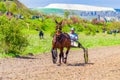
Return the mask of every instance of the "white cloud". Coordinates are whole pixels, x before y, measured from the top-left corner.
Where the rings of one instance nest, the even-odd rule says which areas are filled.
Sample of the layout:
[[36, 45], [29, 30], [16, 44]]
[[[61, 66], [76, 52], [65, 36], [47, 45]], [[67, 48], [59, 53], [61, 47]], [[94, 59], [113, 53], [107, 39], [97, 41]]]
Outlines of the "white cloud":
[[46, 8], [58, 8], [62, 9], [75, 10], [88, 11], [116, 11], [112, 8], [104, 7], [90, 6], [86, 5], [74, 4], [51, 4], [45, 7]]

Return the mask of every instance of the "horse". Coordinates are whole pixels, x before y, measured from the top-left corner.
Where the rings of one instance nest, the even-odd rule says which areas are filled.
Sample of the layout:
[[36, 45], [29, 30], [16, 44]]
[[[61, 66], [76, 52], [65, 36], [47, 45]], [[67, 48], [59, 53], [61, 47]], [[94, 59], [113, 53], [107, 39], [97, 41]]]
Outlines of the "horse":
[[[63, 63], [64, 61], [65, 65], [67, 63], [67, 59], [69, 51], [71, 47], [71, 41], [70, 37], [67, 33], [63, 33], [62, 30], [62, 21], [58, 23], [55, 19], [56, 25], [56, 31], [53, 37], [52, 44], [52, 51], [51, 49], [53, 63], [55, 64], [57, 61], [57, 47], [60, 51], [59, 58], [59, 63], [61, 66], [61, 59]], [[82, 46], [82, 45], [79, 41], [78, 46], [78, 48], [82, 48], [84, 52], [84, 55], [85, 63], [88, 63], [88, 50]], [[66, 47], [67, 48], [65, 58], [64, 55], [63, 49]]]
[[[67, 57], [71, 46], [71, 42], [70, 37], [67, 33], [63, 33], [62, 30], [62, 21], [58, 23], [59, 22], [55, 21], [57, 25], [56, 26], [56, 33], [54, 35], [52, 42], [52, 53], [53, 63], [56, 63], [57, 59], [57, 48], [60, 49], [59, 60], [59, 64], [61, 64], [61, 59], [62, 61], [62, 62], [66, 63], [67, 61]], [[67, 48], [65, 58], [64, 55], [63, 49], [66, 47]]]

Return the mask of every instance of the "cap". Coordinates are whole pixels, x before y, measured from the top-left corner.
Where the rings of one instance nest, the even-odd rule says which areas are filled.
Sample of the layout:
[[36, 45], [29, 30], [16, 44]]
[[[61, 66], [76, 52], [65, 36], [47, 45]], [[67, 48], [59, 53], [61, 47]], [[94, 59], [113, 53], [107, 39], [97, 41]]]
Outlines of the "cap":
[[71, 28], [71, 30], [74, 30], [74, 28]]

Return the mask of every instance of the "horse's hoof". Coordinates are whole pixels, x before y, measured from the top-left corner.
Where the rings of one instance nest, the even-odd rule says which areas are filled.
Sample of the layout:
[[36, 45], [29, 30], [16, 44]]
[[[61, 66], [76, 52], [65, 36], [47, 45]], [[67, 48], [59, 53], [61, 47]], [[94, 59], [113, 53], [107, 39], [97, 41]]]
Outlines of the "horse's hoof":
[[64, 62], [66, 65], [67, 60], [68, 59], [64, 58]]
[[63, 63], [66, 64], [65, 60]]
[[65, 60], [64, 63], [65, 64], [68, 62]]
[[61, 64], [58, 64], [58, 66], [61, 66]]

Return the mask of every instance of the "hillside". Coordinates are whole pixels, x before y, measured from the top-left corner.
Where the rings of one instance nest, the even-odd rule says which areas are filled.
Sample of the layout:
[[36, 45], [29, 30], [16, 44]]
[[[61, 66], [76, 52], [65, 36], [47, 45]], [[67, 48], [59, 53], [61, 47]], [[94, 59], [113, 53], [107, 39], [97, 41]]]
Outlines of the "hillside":
[[[34, 14], [36, 13], [32, 11], [23, 4], [18, 0], [10, 0], [4, 1], [6, 0], [1, 0], [0, 3], [5, 5], [3, 6], [5, 7], [3, 12], [5, 12], [9, 11], [13, 13], [14, 14], [20, 14], [26, 17], [31, 16], [33, 14]], [[2, 8], [2, 7], [1, 6], [1, 8]]]
[[18, 0], [14, 0], [14, 1], [16, 4], [18, 8], [18, 9], [22, 9], [23, 12], [26, 12], [26, 14], [29, 13], [30, 14], [34, 14], [34, 12], [32, 11], [19, 1]]

